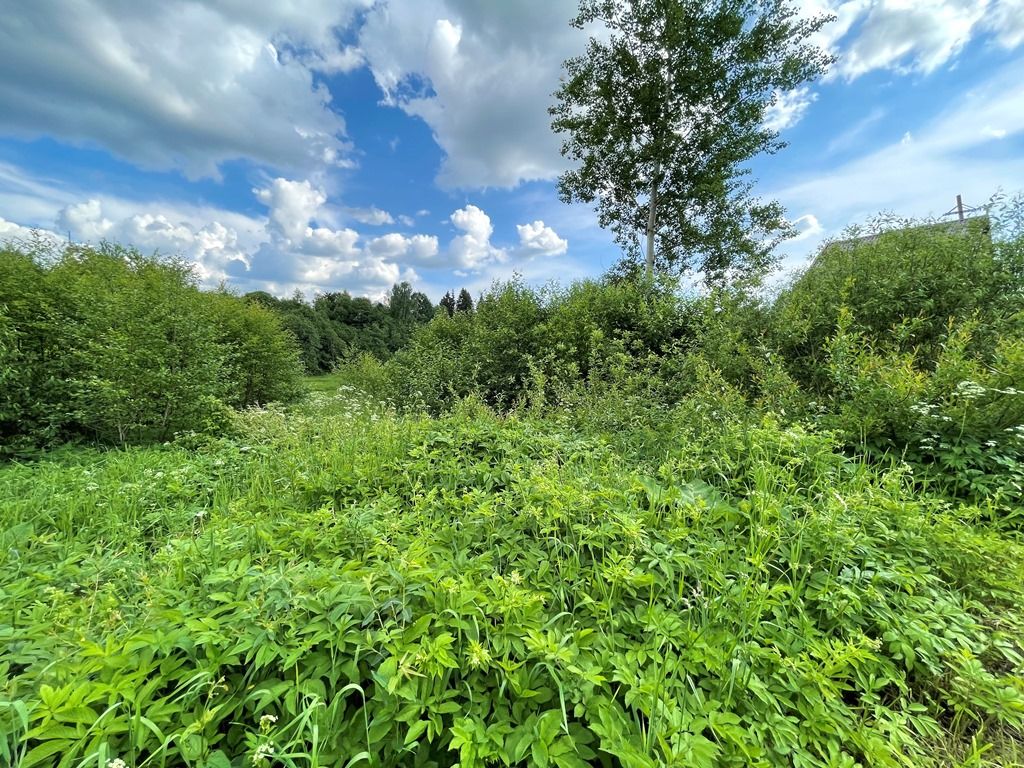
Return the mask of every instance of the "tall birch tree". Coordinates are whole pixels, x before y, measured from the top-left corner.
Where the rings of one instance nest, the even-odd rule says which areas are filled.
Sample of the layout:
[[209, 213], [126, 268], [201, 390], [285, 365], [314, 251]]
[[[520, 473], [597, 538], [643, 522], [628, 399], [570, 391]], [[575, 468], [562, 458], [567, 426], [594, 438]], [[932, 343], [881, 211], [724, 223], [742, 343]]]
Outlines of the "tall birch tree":
[[788, 0], [582, 0], [573, 25], [591, 32], [585, 54], [565, 61], [565, 73], [551, 110], [553, 130], [564, 135], [562, 152], [574, 165], [558, 179], [562, 201], [595, 204], [601, 226], [610, 229], [631, 260], [644, 259], [649, 277], [656, 267], [701, 273], [711, 283], [733, 272], [755, 272], [769, 264], [774, 246], [790, 232], [780, 204], [755, 198], [747, 162], [759, 154], [776, 152], [785, 145], [769, 116], [773, 107], [825, 71], [833, 58], [811, 42], [814, 34], [831, 18], [802, 16]]

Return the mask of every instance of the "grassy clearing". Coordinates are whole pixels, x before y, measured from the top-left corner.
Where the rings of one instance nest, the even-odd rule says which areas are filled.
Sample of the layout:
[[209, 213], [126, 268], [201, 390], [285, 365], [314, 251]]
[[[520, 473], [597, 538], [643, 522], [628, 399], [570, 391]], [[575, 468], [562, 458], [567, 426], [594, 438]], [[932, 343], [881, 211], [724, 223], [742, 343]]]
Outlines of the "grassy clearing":
[[252, 411], [240, 417], [236, 438], [118, 451], [67, 450], [39, 463], [4, 466], [0, 477], [0, 762], [21, 766], [207, 766], [485, 765], [586, 766], [969, 766], [1022, 764], [1024, 551], [1016, 536], [992, 525], [985, 510], [922, 497], [906, 467], [879, 469], [837, 455], [829, 437], [744, 413], [710, 412], [707, 400], [690, 400], [649, 424], [614, 424], [586, 412], [500, 418], [469, 402], [445, 419], [398, 416], [321, 380], [309, 402], [288, 412]]
[[303, 377], [303, 386], [311, 392], [318, 393], [328, 394], [332, 395], [336, 393], [339, 387], [346, 383], [346, 378], [341, 374], [336, 373], [331, 374]]

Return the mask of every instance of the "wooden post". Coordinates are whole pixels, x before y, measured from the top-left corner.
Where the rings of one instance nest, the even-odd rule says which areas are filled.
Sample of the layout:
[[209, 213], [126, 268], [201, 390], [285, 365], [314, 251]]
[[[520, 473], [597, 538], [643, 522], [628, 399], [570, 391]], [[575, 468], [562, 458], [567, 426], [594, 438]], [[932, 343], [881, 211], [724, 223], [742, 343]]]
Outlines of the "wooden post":
[[961, 194], [957, 194], [956, 199], [956, 207], [958, 218], [960, 222], [964, 222], [965, 218], [964, 212], [964, 208]]

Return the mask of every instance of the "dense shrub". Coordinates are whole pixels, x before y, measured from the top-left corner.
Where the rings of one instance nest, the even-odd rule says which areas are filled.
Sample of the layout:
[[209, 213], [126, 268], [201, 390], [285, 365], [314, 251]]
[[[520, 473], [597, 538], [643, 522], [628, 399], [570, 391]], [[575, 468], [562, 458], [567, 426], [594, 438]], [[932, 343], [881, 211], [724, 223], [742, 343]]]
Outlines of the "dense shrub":
[[827, 344], [826, 372], [833, 386], [828, 408], [818, 419], [823, 426], [839, 431], [847, 443], [877, 459], [892, 453], [913, 463], [929, 483], [951, 493], [1017, 506], [1024, 493], [1024, 337], [999, 337], [993, 353], [983, 359], [968, 353], [975, 322], [949, 328], [936, 359], [923, 366], [916, 353], [886, 347], [849, 328], [848, 316], [843, 313], [837, 334]]
[[199, 291], [188, 266], [178, 261], [149, 258], [129, 249], [106, 244], [98, 249], [69, 247], [56, 252], [29, 253], [12, 247], [0, 251], [0, 344], [0, 377], [5, 383], [0, 400], [0, 452], [13, 453], [80, 437], [108, 444], [167, 439], [178, 431], [215, 429], [227, 405], [242, 406], [289, 397], [295, 393], [300, 372], [295, 346], [274, 315], [227, 294]]
[[[993, 240], [989, 217], [969, 220], [965, 227], [938, 224], [907, 226], [870, 236], [853, 229], [851, 239], [825, 246], [808, 269], [777, 297], [772, 328], [778, 347], [791, 362], [794, 372], [810, 387], [824, 386], [826, 341], [835, 333], [841, 312], [845, 310], [849, 329], [908, 353], [913, 352], [919, 361], [927, 364], [936, 358], [950, 323], [976, 319], [979, 328], [972, 341], [979, 348], [991, 348], [1006, 320], [1024, 307], [1021, 253], [1017, 243], [1012, 239]], [[882, 220], [874, 226], [891, 226], [893, 222]]]
[[69, 324], [66, 314], [68, 305], [60, 300], [44, 269], [30, 254], [15, 250], [0, 248], [0, 392], [0, 453], [26, 449], [38, 443], [49, 444], [59, 439], [65, 424], [71, 420], [71, 392], [68, 379], [70, 361], [65, 351], [63, 335]]
[[241, 301], [231, 293], [202, 294], [215, 324], [217, 341], [224, 358], [226, 389], [224, 395], [227, 403], [235, 407], [289, 401], [299, 395], [299, 362], [294, 337], [283, 331], [279, 317], [261, 304]]
[[516, 280], [497, 284], [483, 294], [473, 312], [439, 313], [429, 325], [414, 333], [409, 345], [387, 364], [394, 385], [390, 393], [395, 403], [422, 403], [435, 413], [452, 405], [458, 398], [473, 394], [502, 411], [538, 396], [556, 404], [568, 391], [587, 382], [646, 369], [651, 360], [678, 348], [681, 339], [694, 337], [687, 318], [693, 313], [688, 302], [668, 284], [648, 284], [641, 281], [581, 281], [564, 290], [535, 290]]

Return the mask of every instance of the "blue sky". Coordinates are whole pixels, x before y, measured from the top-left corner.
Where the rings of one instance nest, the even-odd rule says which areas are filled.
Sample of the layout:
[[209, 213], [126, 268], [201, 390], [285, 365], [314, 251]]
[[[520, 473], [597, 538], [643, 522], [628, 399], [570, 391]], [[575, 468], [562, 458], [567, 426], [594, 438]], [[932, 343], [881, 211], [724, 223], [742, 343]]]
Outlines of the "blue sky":
[[[109, 239], [190, 259], [203, 282], [278, 293], [342, 290], [377, 297], [403, 278], [433, 297], [465, 285], [475, 292], [516, 272], [535, 283], [600, 275], [620, 254], [589, 209], [559, 203], [554, 181], [564, 166], [546, 113], [565, 58], [582, 50], [584, 35], [569, 26], [575, 0], [294, 0], [280, 3], [111, 0], [37, 0], [7, 4], [0, 21], [0, 239], [25, 237], [34, 228], [83, 243]], [[838, 15], [816, 41], [839, 58], [826, 78], [780, 98], [769, 119], [791, 145], [780, 153], [751, 163], [759, 194], [782, 201], [801, 234], [780, 249], [784, 270], [799, 267], [823, 239], [882, 210], [912, 217], [943, 214], [960, 192], [968, 203], [981, 204], [999, 189], [1012, 193], [1024, 189], [1024, 0], [800, 0], [801, 10]]]

